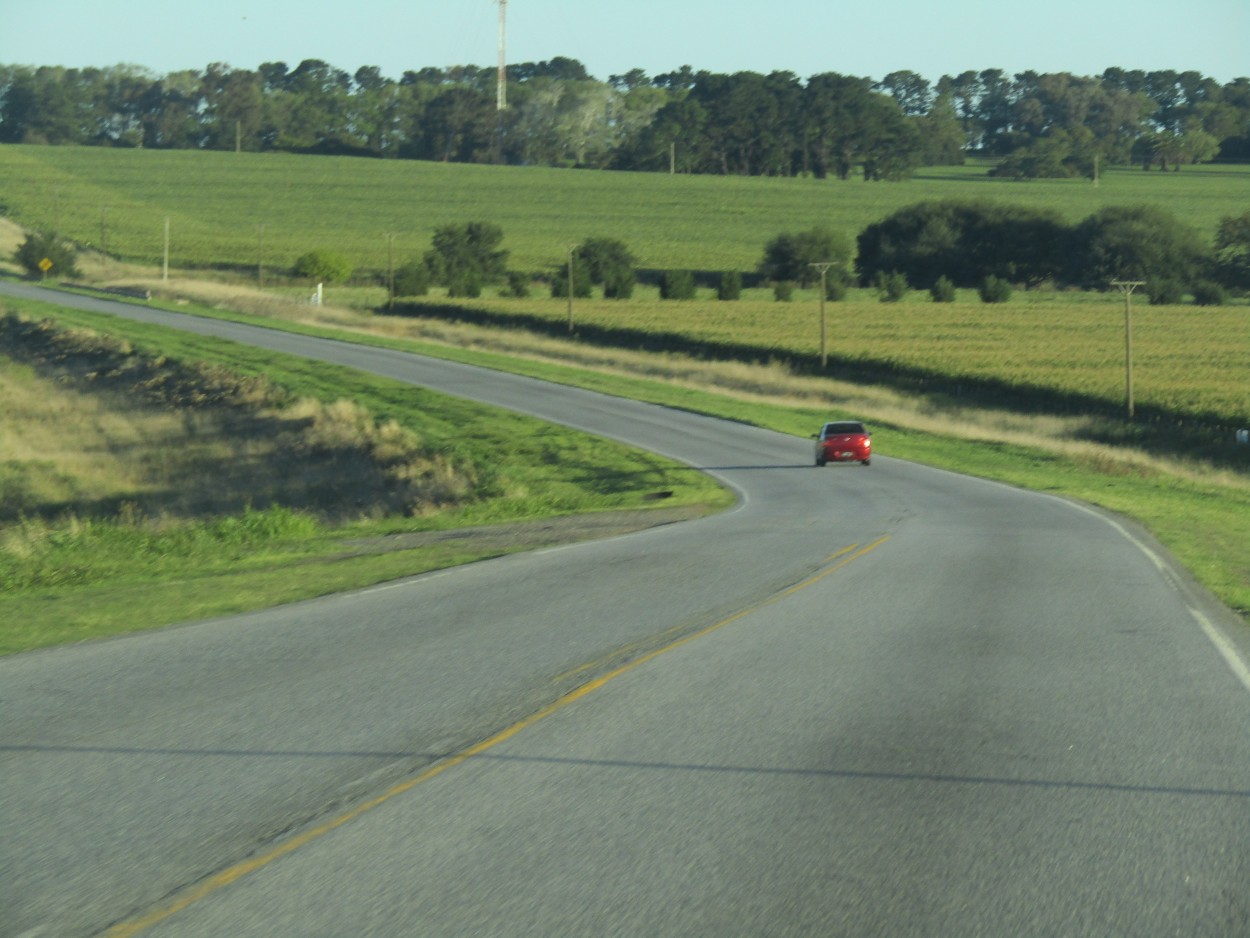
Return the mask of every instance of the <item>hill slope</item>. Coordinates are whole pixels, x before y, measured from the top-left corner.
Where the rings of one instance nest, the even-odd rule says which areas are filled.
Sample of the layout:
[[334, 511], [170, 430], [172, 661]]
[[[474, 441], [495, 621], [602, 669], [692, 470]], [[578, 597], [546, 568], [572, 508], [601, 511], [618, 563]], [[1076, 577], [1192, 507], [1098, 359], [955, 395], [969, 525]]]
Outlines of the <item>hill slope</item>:
[[1250, 166], [1202, 166], [1167, 174], [1127, 168], [1111, 168], [1096, 188], [1086, 180], [1007, 181], [986, 177], [986, 164], [924, 169], [905, 183], [622, 173], [295, 155], [0, 145], [1, 213], [29, 228], [52, 229], [130, 260], [161, 261], [166, 217], [170, 218], [170, 261], [177, 266], [288, 267], [300, 253], [317, 248], [338, 249], [359, 267], [386, 270], [389, 250], [395, 263], [421, 255], [438, 225], [477, 219], [501, 225], [512, 269], [533, 270], [561, 264], [569, 247], [592, 235], [623, 239], [645, 268], [748, 269], [756, 267], [765, 242], [778, 232], [827, 225], [853, 239], [864, 227], [903, 206], [927, 199], [989, 199], [1053, 208], [1073, 222], [1105, 205], [1151, 203], [1167, 209], [1211, 239], [1218, 219], [1243, 204], [1250, 189]]

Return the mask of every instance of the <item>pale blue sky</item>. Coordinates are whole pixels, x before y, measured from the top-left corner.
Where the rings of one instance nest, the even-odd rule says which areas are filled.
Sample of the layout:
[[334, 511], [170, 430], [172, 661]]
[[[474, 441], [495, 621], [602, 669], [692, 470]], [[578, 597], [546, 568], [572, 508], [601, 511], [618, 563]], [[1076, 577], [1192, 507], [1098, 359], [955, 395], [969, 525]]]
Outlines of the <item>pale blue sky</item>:
[[[1250, 74], [1250, 0], [1042, 0], [1028, 4], [997, 0], [852, 0], [839, 4], [809, 0], [617, 0], [507, 0], [507, 49], [510, 62], [539, 61], [562, 55], [580, 60], [600, 80], [636, 67], [654, 75], [686, 65], [716, 72], [789, 70], [804, 78], [827, 70], [879, 79], [893, 70], [910, 69], [931, 80], [970, 69], [1000, 68], [1010, 74], [1026, 70], [1095, 75], [1107, 67], [1196, 70], [1223, 83]], [[349, 72], [370, 64], [396, 80], [406, 69], [457, 64], [496, 64], [499, 9], [495, 0], [431, 0], [330, 2], [319, 0], [133, 0], [61, 0], [42, 6], [23, 0], [0, 0], [0, 64], [98, 66], [132, 63], [163, 73], [220, 62], [251, 70], [263, 62], [320, 59]]]

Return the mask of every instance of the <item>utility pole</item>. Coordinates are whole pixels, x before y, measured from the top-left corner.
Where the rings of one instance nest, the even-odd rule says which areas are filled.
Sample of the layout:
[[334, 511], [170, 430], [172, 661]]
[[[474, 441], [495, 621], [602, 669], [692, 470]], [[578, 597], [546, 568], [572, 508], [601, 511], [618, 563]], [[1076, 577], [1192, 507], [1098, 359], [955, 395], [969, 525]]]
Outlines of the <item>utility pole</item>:
[[499, 10], [498, 64], [497, 73], [497, 111], [503, 111], [507, 108], [506, 93], [506, 65], [505, 42], [505, 25], [507, 0], [498, 0]]
[[165, 216], [164, 221], [164, 245], [163, 254], [162, 281], [168, 281], [169, 255], [170, 227], [170, 220], [169, 216]]
[[1124, 297], [1125, 335], [1126, 404], [1127, 414], [1128, 419], [1132, 420], [1134, 416], [1134, 407], [1132, 369], [1131, 298], [1132, 294], [1136, 287], [1145, 285], [1145, 281], [1133, 281], [1111, 280], [1112, 285], [1118, 288]]
[[825, 311], [825, 305], [827, 290], [827, 271], [833, 266], [835, 262], [819, 262], [809, 264], [819, 271], [821, 280], [820, 285], [820, 352], [822, 369], [827, 368], [826, 316]]
[[264, 269], [264, 223], [257, 225], [257, 238], [258, 254], [257, 273], [258, 289], [263, 289], [264, 285], [263, 273]]
[[393, 310], [395, 290], [393, 256], [394, 233], [386, 232], [387, 248], [387, 281], [388, 303], [388, 310]]
[[568, 281], [567, 288], [568, 292], [567, 309], [567, 325], [569, 334], [572, 335], [574, 330], [574, 258], [576, 247], [570, 247], [568, 251], [567, 273]]

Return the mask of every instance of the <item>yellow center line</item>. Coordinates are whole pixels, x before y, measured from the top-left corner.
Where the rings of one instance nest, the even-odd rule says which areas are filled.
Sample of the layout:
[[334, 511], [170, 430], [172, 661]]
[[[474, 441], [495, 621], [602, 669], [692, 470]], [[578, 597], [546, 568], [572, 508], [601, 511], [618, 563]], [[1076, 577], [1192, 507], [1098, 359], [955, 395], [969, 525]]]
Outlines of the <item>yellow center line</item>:
[[840, 562], [832, 564], [809, 578], [779, 593], [775, 596], [760, 604], [761, 607], [780, 600], [819, 581], [839, 569], [880, 546], [890, 539], [890, 535], [884, 535], [858, 551], [854, 549], [859, 545], [852, 545], [830, 556], [829, 560], [845, 557]]
[[[688, 625], [683, 623], [650, 638], [631, 643], [618, 647], [608, 654], [570, 669], [557, 675], [551, 679], [551, 683], [557, 684], [574, 675], [601, 667], [607, 662], [620, 657], [657, 640], [662, 640], [683, 631]], [[822, 564], [827, 564], [857, 549], [860, 545], [856, 543], [843, 548], [825, 558]], [[750, 608], [758, 608], [798, 587], [792, 587]], [[826, 569], [816, 576], [821, 576], [831, 571]], [[717, 623], [717, 627], [722, 623]]]
[[541, 709], [490, 737], [451, 756], [345, 812], [253, 857], [232, 865], [192, 886], [166, 903], [138, 916], [117, 923], [104, 934], [109, 938], [132, 938], [248, 875], [299, 849], [431, 779], [502, 743], [597, 690], [616, 678], [662, 655], [688, 644], [816, 583], [889, 540], [890, 535], [884, 535], [861, 549], [854, 544], [830, 556], [827, 561], [838, 560], [814, 575], [771, 597], [702, 629], [680, 638], [620, 666], [562, 696]]

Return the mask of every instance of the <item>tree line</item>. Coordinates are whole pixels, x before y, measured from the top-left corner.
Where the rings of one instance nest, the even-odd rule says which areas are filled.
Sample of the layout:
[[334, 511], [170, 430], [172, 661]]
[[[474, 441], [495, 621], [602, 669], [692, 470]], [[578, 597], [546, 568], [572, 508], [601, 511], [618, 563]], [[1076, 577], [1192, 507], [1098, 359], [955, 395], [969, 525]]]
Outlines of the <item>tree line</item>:
[[[860, 231], [853, 241], [826, 227], [780, 233], [766, 243], [754, 273], [760, 283], [771, 285], [778, 300], [790, 300], [793, 286], [822, 285], [828, 299], [842, 300], [851, 286], [875, 287], [883, 301], [897, 300], [910, 289], [925, 289], [939, 302], [953, 301], [955, 288], [975, 288], [985, 302], [1005, 302], [1014, 287], [1052, 286], [1104, 290], [1116, 279], [1143, 281], [1151, 304], [1177, 304], [1188, 294], [1200, 305], [1221, 305], [1229, 292], [1241, 295], [1250, 289], [1250, 210], [1220, 219], [1212, 249], [1195, 230], [1165, 210], [1152, 206], [1107, 206], [1073, 225], [1054, 211], [988, 201], [934, 200], [909, 205]], [[435, 233], [431, 250], [408, 266], [398, 295], [423, 295], [432, 282], [447, 285], [449, 296], [479, 296], [484, 284], [507, 282], [504, 295], [524, 295], [523, 277], [509, 276], [503, 231], [494, 224], [478, 222], [440, 227]], [[601, 286], [604, 299], [630, 299], [637, 276], [636, 258], [621, 240], [602, 236], [590, 238], [571, 250], [568, 265], [544, 274], [554, 296], [590, 296], [592, 285]], [[691, 299], [696, 293], [692, 271], [659, 271], [660, 296], [664, 299]], [[738, 300], [742, 289], [742, 271], [722, 271], [714, 286], [720, 300]]]
[[[1152, 304], [1178, 304], [1189, 294], [1198, 305], [1219, 305], [1250, 290], [1250, 211], [1222, 218], [1211, 249], [1195, 230], [1155, 206], [1108, 206], [1072, 226], [1053, 211], [986, 201], [933, 200], [904, 207], [861, 231], [853, 242], [827, 227], [780, 233], [766, 243], [753, 275], [757, 283], [772, 286], [776, 300], [790, 301], [795, 287], [821, 286], [828, 300], [842, 300], [852, 286], [874, 287], [883, 301], [896, 301], [912, 289], [926, 289], [937, 303], [954, 301], [956, 288], [975, 288], [984, 302], [1006, 302], [1015, 287], [1052, 286], [1104, 290], [1115, 280], [1138, 280]], [[479, 221], [441, 226], [434, 231], [431, 249], [386, 274], [391, 297], [423, 297], [434, 283], [444, 286], [449, 297], [479, 297], [487, 284], [501, 287], [501, 296], [525, 297], [537, 280], [547, 283], [553, 297], [590, 297], [596, 285], [604, 299], [628, 300], [639, 278], [637, 259], [623, 241], [605, 235], [588, 238], [570, 250], [567, 263], [549, 271], [525, 272], [509, 269], [502, 228]], [[291, 273], [312, 282], [343, 282], [354, 274], [348, 260], [330, 251], [311, 251], [297, 261]], [[651, 271], [662, 299], [693, 299], [696, 294], [695, 272], [687, 270]], [[743, 271], [727, 270], [712, 277], [718, 300], [738, 300], [743, 290]], [[25, 264], [33, 276], [42, 246], [25, 251]]]
[[969, 152], [999, 157], [993, 173], [1021, 177], [1092, 175], [1110, 163], [1170, 169], [1215, 159], [1250, 160], [1250, 77], [1222, 84], [1195, 71], [1108, 69], [1096, 77], [1060, 73], [968, 71], [932, 82], [911, 71], [894, 71], [880, 80], [828, 72], [802, 79], [790, 72], [724, 74], [683, 68], [653, 77], [638, 69], [597, 81], [576, 59], [558, 57], [549, 61], [508, 65], [507, 108], [497, 109], [495, 69], [471, 66], [409, 70], [395, 81], [369, 65], [350, 73], [312, 58], [291, 67], [276, 61], [245, 71], [222, 63], [160, 75], [130, 64], [103, 68], [0, 65], [0, 143], [323, 153], [423, 160], [714, 174], [833, 177], [884, 180], [906, 178], [917, 166], [961, 163]]
[[[841, 300], [851, 285], [875, 287], [883, 300], [898, 300], [910, 289], [927, 289], [937, 303], [953, 301], [956, 288], [976, 288], [985, 302], [1004, 302], [1016, 286], [1031, 288], [1044, 284], [1100, 290], [1117, 280], [1141, 281], [1152, 304], [1176, 304], [1189, 294], [1200, 305], [1219, 305], [1250, 290], [1250, 210], [1221, 218], [1211, 248], [1195, 230], [1156, 206], [1106, 206], [1073, 226], [1052, 210], [987, 201], [933, 200], [908, 205], [860, 231], [854, 242], [826, 227], [779, 234], [766, 243], [754, 273], [760, 283], [772, 284], [777, 300], [790, 300], [794, 286], [821, 285], [828, 299]], [[637, 259], [623, 241], [607, 236], [590, 237], [569, 251], [567, 265], [545, 272], [509, 270], [502, 228], [490, 222], [476, 221], [437, 227], [428, 251], [385, 273], [391, 298], [425, 296], [433, 283], [445, 286], [448, 297], [478, 297], [486, 285], [502, 286], [502, 296], [526, 297], [535, 281], [546, 281], [554, 297], [589, 297], [597, 284], [605, 299], [630, 299], [639, 275]], [[56, 234], [31, 233], [13, 255], [31, 276], [76, 276], [76, 247]], [[356, 273], [349, 260], [332, 250], [317, 249], [303, 254], [292, 267], [292, 276], [312, 282], [346, 282]], [[691, 299], [697, 288], [692, 270], [658, 271], [661, 299]], [[743, 271], [720, 271], [715, 290], [720, 300], [738, 300], [743, 288]]]

